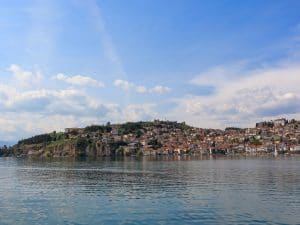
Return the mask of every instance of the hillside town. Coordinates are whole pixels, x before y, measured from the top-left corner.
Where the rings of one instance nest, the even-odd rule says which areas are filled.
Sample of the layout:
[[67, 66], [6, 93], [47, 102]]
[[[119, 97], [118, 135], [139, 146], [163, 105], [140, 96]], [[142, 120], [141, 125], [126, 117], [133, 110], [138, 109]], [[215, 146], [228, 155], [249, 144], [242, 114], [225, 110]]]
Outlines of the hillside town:
[[[16, 145], [11, 148], [11, 152], [17, 156], [90, 156], [92, 157], [105, 156], [156, 155], [208, 154], [265, 154], [269, 153], [280, 154], [287, 154], [300, 153], [300, 121], [282, 118], [271, 121], [257, 122], [254, 128], [243, 128], [229, 127], [224, 130], [218, 129], [207, 129], [192, 127], [183, 123], [168, 121], [155, 120], [152, 122], [131, 122], [120, 124], [93, 125], [83, 128], [66, 128], [64, 132], [55, 132], [39, 135], [19, 141]], [[5, 152], [8, 156], [9, 149], [6, 147]]]

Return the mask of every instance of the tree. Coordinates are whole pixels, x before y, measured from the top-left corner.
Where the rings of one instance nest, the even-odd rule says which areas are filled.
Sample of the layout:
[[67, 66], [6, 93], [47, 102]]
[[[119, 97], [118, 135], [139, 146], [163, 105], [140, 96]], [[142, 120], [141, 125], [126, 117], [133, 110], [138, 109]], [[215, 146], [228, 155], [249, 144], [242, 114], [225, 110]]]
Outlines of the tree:
[[158, 149], [162, 147], [163, 145], [155, 138], [153, 139], [151, 139], [148, 143], [149, 146], [150, 144], [153, 148], [154, 149]]
[[53, 140], [52, 135], [48, 134], [40, 134], [42, 135], [37, 135], [30, 138], [24, 139], [18, 142], [19, 145], [24, 144], [29, 144], [27, 145], [34, 144], [38, 144], [51, 142]]
[[86, 148], [88, 147], [89, 143], [86, 138], [79, 138], [77, 141], [76, 146], [77, 156], [86, 156]]
[[140, 138], [142, 135], [144, 133], [140, 130], [139, 129], [136, 133], [136, 138]]

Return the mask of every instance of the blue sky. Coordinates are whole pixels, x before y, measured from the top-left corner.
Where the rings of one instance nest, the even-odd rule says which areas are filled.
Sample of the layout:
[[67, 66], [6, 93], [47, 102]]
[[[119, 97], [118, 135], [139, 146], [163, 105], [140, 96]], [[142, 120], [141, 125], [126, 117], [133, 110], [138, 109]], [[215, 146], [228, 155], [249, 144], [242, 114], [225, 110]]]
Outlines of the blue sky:
[[29, 0], [19, 1], [1, 1], [0, 16], [0, 140], [15, 140], [35, 134], [76, 126], [84, 126], [97, 123], [151, 120], [155, 118], [184, 121], [191, 125], [202, 127], [224, 128], [228, 126], [253, 126], [256, 121], [266, 120], [283, 117], [300, 119], [300, 91], [298, 87], [300, 83], [300, 2], [284, 0], [280, 1], [192, 1], [141, 1], [51, 0], [36, 1]]

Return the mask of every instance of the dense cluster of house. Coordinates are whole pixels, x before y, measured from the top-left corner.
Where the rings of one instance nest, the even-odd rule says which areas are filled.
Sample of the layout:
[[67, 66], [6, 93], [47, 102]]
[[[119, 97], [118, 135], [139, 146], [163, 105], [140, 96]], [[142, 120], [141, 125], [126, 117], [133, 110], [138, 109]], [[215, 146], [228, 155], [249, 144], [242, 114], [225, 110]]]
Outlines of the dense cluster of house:
[[300, 152], [300, 121], [294, 120], [288, 120], [283, 118], [272, 121], [258, 122], [254, 128], [242, 128], [229, 127], [224, 130], [216, 129], [205, 129], [192, 127], [185, 124], [176, 122], [155, 120], [152, 122], [146, 122], [106, 125], [106, 129], [93, 129], [87, 132], [87, 128], [67, 128], [65, 131], [69, 139], [83, 138], [88, 139], [90, 143], [94, 143], [109, 154], [136, 155], [134, 154], [153, 155], [186, 154], [216, 154], [245, 153], [295, 153]]

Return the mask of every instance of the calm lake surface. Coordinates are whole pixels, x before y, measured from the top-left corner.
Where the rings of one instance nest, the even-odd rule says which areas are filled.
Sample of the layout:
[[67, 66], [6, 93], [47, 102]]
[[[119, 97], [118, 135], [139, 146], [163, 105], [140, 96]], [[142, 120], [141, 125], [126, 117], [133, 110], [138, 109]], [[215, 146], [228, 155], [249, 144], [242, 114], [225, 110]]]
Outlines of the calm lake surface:
[[47, 161], [23, 160], [11, 158], [0, 158], [0, 224], [181, 224], [300, 224], [300, 157], [282, 157], [273, 158], [247, 158], [231, 159], [227, 158], [209, 159], [204, 160], [179, 158], [154, 159], [144, 158], [140, 159], [128, 158], [116, 160], [107, 159], [101, 160], [85, 160], [79, 161], [57, 160]]

